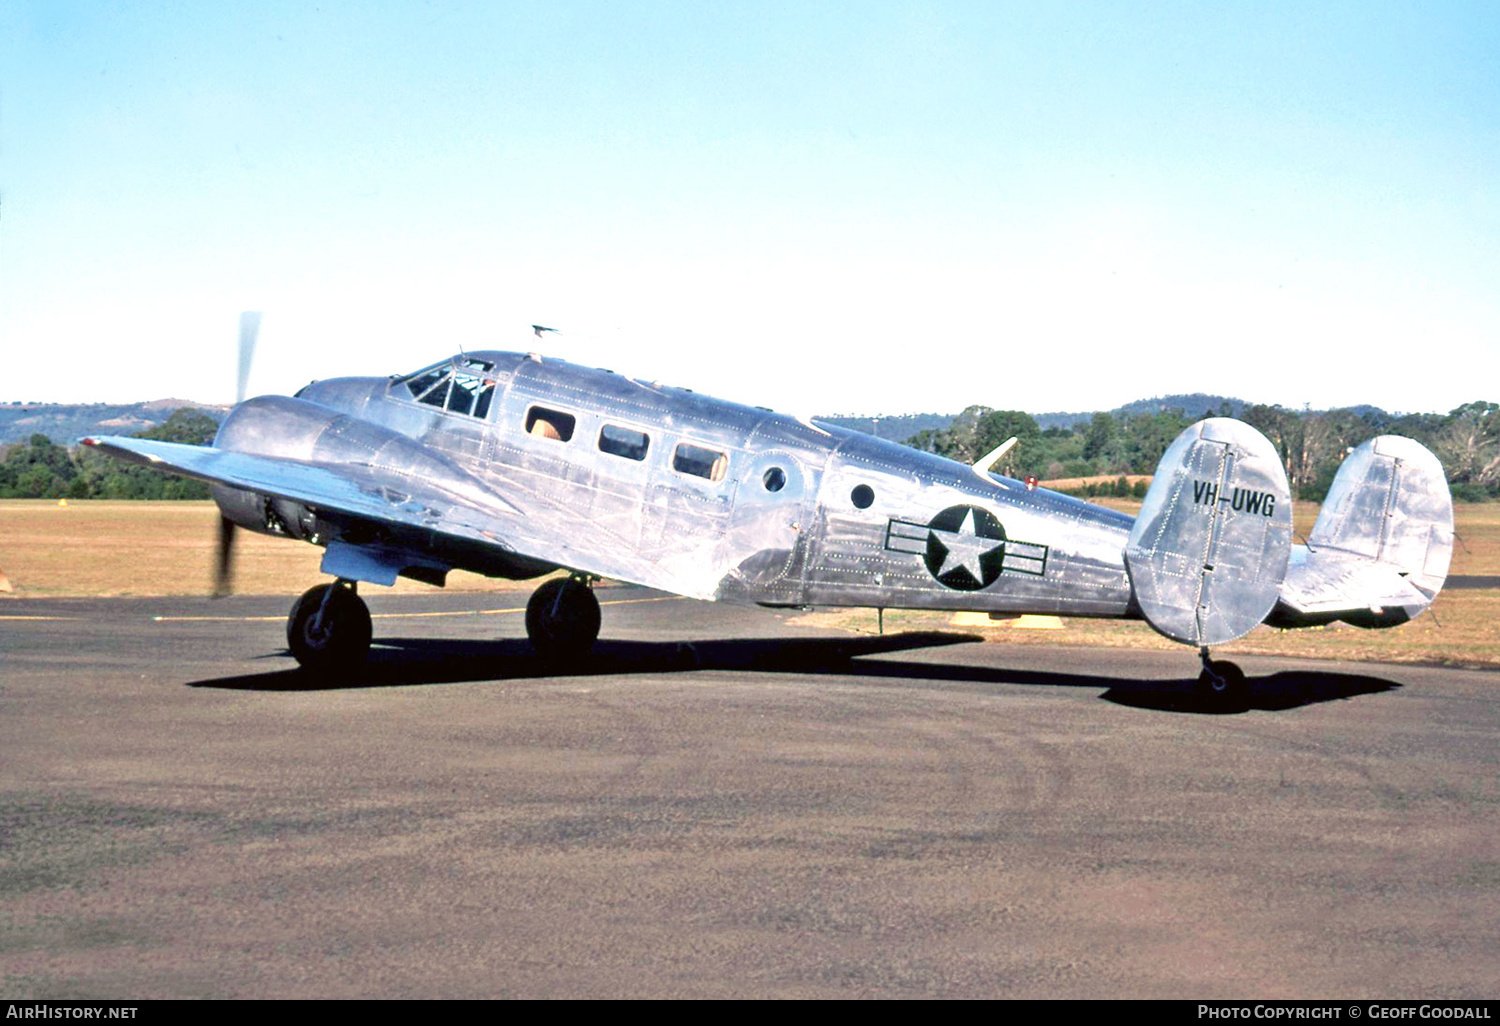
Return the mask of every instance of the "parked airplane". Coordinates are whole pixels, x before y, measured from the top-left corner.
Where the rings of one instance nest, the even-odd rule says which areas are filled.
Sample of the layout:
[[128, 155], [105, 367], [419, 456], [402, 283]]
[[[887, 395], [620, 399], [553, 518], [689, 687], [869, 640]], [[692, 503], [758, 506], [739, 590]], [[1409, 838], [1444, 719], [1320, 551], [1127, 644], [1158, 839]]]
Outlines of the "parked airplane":
[[860, 433], [530, 353], [462, 353], [406, 375], [314, 381], [291, 397], [265, 396], [237, 403], [209, 448], [122, 437], [90, 437], [84, 443], [125, 459], [209, 482], [223, 517], [220, 581], [226, 583], [234, 525], [323, 545], [322, 571], [336, 580], [310, 589], [295, 604], [287, 622], [290, 651], [304, 668], [329, 669], [363, 661], [371, 641], [371, 621], [357, 583], [392, 585], [400, 575], [441, 586], [452, 568], [517, 580], [568, 570], [540, 585], [527, 605], [526, 630], [537, 651], [552, 658], [587, 652], [602, 622], [590, 582], [605, 577], [705, 600], [733, 600], [775, 607], [849, 606], [1143, 619], [1164, 636], [1199, 649], [1205, 694], [1228, 704], [1245, 700], [1244, 674], [1208, 652], [1265, 622], [1282, 628], [1344, 621], [1366, 627], [1392, 627], [1424, 611], [1444, 584], [1453, 543], [1451, 501], [1441, 465], [1420, 443], [1396, 436], [1375, 437], [1346, 457], [1306, 544], [1293, 544], [1288, 482], [1274, 446], [1250, 425], [1222, 417], [1193, 423], [1167, 449], [1136, 518], [988, 472], [994, 454], [972, 467]]

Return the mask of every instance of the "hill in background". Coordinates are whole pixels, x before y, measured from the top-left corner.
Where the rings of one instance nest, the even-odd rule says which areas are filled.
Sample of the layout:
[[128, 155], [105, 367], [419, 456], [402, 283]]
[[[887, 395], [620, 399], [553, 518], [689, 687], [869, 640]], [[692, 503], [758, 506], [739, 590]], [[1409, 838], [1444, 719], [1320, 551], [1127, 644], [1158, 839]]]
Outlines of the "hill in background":
[[58, 444], [70, 447], [81, 437], [92, 434], [134, 435], [158, 427], [166, 421], [173, 411], [184, 407], [201, 410], [216, 420], [222, 420], [229, 408], [172, 398], [132, 404], [68, 404], [12, 403], [0, 404], [0, 445], [28, 441], [33, 434], [44, 434]]

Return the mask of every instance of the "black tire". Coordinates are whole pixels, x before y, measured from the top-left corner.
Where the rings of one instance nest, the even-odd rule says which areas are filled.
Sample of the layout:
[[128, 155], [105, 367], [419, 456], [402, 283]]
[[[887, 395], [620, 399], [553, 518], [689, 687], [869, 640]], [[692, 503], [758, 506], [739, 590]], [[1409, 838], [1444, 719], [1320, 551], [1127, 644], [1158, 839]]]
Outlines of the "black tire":
[[1221, 660], [1209, 660], [1198, 678], [1198, 693], [1206, 705], [1217, 710], [1242, 710], [1248, 707], [1249, 690], [1246, 678], [1242, 670], [1234, 663]]
[[528, 637], [538, 654], [549, 660], [574, 659], [587, 655], [599, 635], [601, 624], [601, 614], [599, 604], [591, 589], [580, 581], [570, 578], [560, 578], [546, 581], [533, 594], [527, 605], [525, 620]]
[[[372, 625], [367, 605], [350, 587], [326, 583], [310, 589], [294, 604], [287, 623], [288, 647], [300, 665], [308, 670], [331, 670], [357, 666], [365, 660], [372, 640]], [[327, 596], [327, 606], [323, 608], [325, 595], [331, 590], [332, 594]], [[320, 623], [318, 614], [321, 607], [323, 615]]]

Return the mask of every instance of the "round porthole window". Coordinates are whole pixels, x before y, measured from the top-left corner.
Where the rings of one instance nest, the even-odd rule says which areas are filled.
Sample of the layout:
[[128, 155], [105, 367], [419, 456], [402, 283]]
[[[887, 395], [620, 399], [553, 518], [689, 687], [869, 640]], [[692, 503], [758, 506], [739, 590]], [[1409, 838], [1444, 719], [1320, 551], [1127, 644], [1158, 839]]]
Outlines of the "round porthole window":
[[862, 484], [855, 487], [851, 493], [851, 501], [856, 508], [867, 509], [873, 504], [875, 496], [873, 489], [867, 485]]
[[779, 492], [786, 485], [786, 474], [782, 468], [773, 466], [767, 470], [763, 476], [763, 485], [768, 492]]

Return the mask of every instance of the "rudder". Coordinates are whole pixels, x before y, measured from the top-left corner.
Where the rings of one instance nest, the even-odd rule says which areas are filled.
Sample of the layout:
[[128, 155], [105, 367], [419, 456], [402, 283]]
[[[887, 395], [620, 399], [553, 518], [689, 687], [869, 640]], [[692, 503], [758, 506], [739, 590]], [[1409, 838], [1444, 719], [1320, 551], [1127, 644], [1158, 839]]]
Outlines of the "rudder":
[[1202, 647], [1219, 644], [1241, 636], [1258, 625], [1275, 606], [1291, 553], [1291, 500], [1286, 475], [1274, 446], [1252, 426], [1227, 418], [1209, 418], [1186, 428], [1165, 452], [1126, 545], [1125, 559], [1136, 604], [1154, 629], [1173, 640]]

